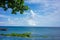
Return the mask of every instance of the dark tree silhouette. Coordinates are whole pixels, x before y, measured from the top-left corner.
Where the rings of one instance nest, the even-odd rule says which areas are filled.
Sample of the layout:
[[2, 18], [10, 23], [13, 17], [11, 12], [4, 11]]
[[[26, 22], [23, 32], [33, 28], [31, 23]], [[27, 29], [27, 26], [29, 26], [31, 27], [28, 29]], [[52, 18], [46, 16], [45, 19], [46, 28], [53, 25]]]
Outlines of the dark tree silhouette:
[[[17, 10], [18, 12], [19, 10], [20, 14], [23, 14], [24, 11], [29, 9], [28, 6], [24, 5], [24, 0], [0, 0], [0, 7], [4, 8], [4, 10], [8, 10], [6, 9], [11, 8], [12, 10], [12, 14], [16, 14]], [[7, 8], [6, 6], [7, 4]]]

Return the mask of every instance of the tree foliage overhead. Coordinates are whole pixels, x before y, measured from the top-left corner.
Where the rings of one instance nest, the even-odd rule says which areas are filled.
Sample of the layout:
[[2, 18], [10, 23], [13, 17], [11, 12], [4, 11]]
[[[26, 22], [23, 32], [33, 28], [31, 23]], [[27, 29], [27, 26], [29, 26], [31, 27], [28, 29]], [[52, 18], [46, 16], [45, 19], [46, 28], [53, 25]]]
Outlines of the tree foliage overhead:
[[[18, 12], [19, 10], [20, 14], [23, 14], [24, 11], [29, 9], [28, 6], [24, 5], [24, 0], [0, 0], [0, 7], [3, 7], [5, 11], [6, 10], [9, 8], [13, 9], [12, 10], [12, 14], [16, 14], [17, 10]], [[7, 8], [6, 6], [7, 4]]]

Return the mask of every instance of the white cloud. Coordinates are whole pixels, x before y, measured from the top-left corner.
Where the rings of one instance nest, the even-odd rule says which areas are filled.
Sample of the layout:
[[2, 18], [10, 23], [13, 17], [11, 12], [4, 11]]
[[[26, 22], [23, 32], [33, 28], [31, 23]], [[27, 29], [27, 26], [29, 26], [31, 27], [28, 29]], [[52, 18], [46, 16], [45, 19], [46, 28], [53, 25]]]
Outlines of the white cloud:
[[5, 21], [0, 21], [0, 24], [9, 24], [7, 22], [9, 20], [7, 20], [9, 18], [11, 17], [9, 16], [5, 16], [7, 15], [0, 14], [0, 18], [5, 19], [6, 19], [6, 21], [4, 20]]
[[31, 4], [38, 4], [42, 3], [46, 3], [50, 0], [27, 0], [24, 2]]
[[25, 0], [25, 2], [30, 3], [39, 3], [37, 4], [42, 3], [54, 2], [60, 2], [60, 0]]
[[5, 18], [9, 18], [11, 16], [8, 16], [0, 14], [0, 17]]
[[32, 10], [30, 10], [30, 16], [27, 20], [28, 25], [31, 26], [37, 26], [37, 22], [34, 20], [36, 16], [36, 13]]
[[9, 18], [8, 19], [8, 24], [15, 24], [15, 21], [14, 21]]
[[36, 14], [32, 11], [34, 10], [30, 10], [31, 16], [33, 18], [34, 18]]
[[32, 26], [36, 26], [36, 24], [34, 20], [31, 19], [27, 21], [28, 25]]
[[16, 26], [35, 26], [36, 24], [35, 20], [34, 22], [35, 14], [31, 9], [30, 12], [31, 14], [29, 18], [29, 16], [25, 18], [26, 17], [22, 18], [16, 18], [18, 17], [13, 18], [15, 17], [12, 18], [11, 16], [9, 17], [4, 15], [0, 16], [3, 17], [7, 19], [7, 21], [3, 23], [1, 22], [3, 24], [13, 26], [11, 25]]
[[53, 13], [51, 13], [48, 15], [43, 15], [45, 16], [41, 15], [37, 15], [33, 10], [29, 11], [31, 12], [31, 17], [28, 21], [28, 24], [33, 25], [34, 24], [36, 26], [52, 26], [50, 27], [55, 26], [53, 27], [57, 26], [55, 27], [60, 26], [59, 23], [60, 25], [60, 10], [59, 9], [57, 10]]
[[26, 0], [26, 2], [31, 3], [40, 3], [40, 0]]
[[3, 23], [3, 21], [1, 22], [0, 23], [0, 24], [11, 25], [18, 25], [19, 24], [18, 20], [20, 19], [16, 18], [14, 19], [13, 17], [5, 15], [0, 14], [0, 17], [6, 19], [6, 22], [5, 19]]
[[13, 26], [11, 25], [16, 26], [60, 26], [59, 24], [60, 22], [60, 11], [58, 10], [54, 13], [52, 13], [48, 15], [42, 16], [44, 15], [38, 15], [32, 10], [30, 10], [30, 14], [31, 14], [29, 18], [29, 15], [26, 19], [25, 17], [23, 18], [10, 18], [12, 17], [7, 18], [7, 22], [0, 22], [2, 24], [8, 25]]
[[6, 23], [4, 22], [0, 22], [0, 24]]
[[8, 23], [7, 21], [8, 25], [13, 26], [26, 26], [26, 21], [28, 21], [24, 18], [8, 18]]

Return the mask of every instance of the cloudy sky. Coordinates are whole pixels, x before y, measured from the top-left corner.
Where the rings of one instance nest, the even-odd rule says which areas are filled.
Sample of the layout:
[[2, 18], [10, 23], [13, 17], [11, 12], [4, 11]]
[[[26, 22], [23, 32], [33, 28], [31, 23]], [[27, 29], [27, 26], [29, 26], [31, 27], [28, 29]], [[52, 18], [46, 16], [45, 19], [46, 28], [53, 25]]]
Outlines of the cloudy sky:
[[30, 9], [29, 10], [24, 12], [24, 14], [19, 14], [19, 13], [18, 11], [16, 15], [12, 14], [11, 15], [12, 9], [8, 9], [7, 11], [4, 11], [3, 8], [0, 7], [0, 26], [37, 26], [41, 27], [42, 26], [47, 27], [45, 26], [50, 27], [59, 27], [60, 25], [60, 0], [25, 0], [25, 5], [28, 5]]

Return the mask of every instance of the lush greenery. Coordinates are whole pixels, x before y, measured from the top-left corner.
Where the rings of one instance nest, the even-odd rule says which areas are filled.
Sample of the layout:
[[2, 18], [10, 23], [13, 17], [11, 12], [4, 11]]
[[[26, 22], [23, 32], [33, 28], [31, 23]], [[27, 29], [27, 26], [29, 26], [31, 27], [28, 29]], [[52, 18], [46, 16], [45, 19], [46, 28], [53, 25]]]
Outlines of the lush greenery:
[[27, 32], [25, 33], [21, 33], [23, 34], [15, 33], [5, 34], [1, 33], [3, 34], [0, 34], [2, 36], [10, 36], [19, 37], [30, 38], [48, 38], [48, 36], [46, 35], [34, 36], [31, 35], [31, 32]]
[[22, 14], [23, 14], [24, 11], [29, 9], [28, 6], [24, 5], [24, 0], [0, 0], [0, 7], [3, 7], [5, 11], [6, 10], [9, 8], [13, 9], [12, 10], [12, 14], [17, 14], [15, 13], [19, 11], [21, 15]]
[[16, 33], [6, 34], [1, 33], [3, 34], [0, 34], [2, 36], [11, 36], [22, 37], [28, 38], [31, 37], [31, 33], [29, 32], [21, 34]]

